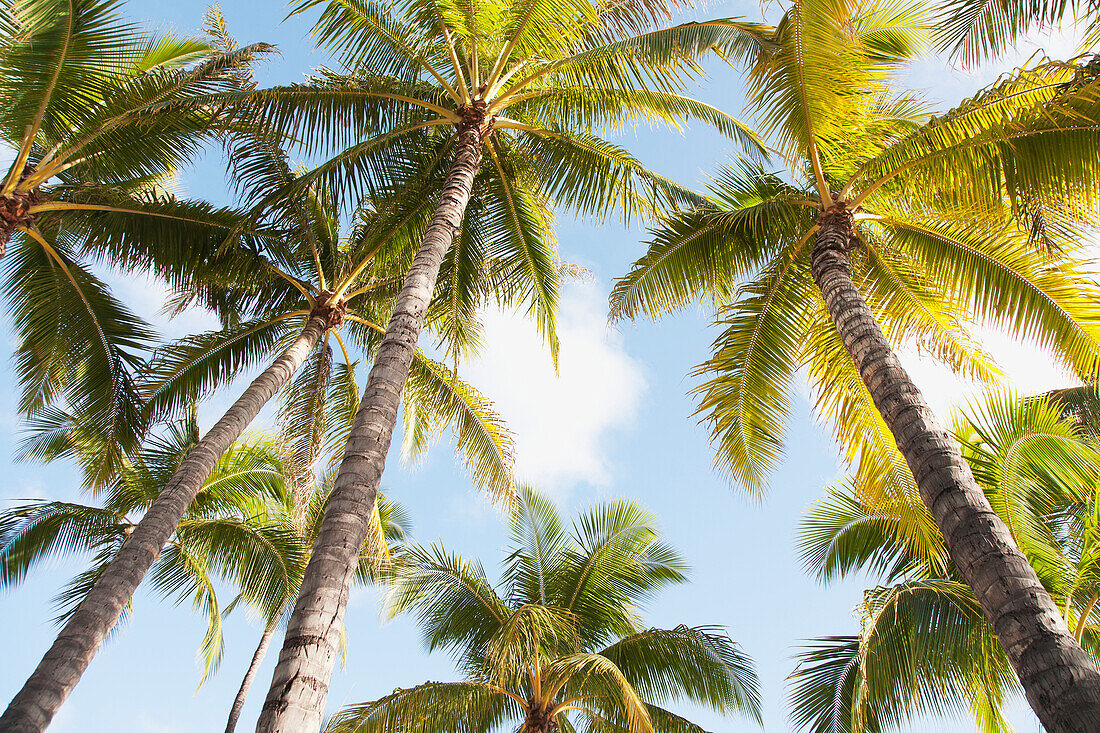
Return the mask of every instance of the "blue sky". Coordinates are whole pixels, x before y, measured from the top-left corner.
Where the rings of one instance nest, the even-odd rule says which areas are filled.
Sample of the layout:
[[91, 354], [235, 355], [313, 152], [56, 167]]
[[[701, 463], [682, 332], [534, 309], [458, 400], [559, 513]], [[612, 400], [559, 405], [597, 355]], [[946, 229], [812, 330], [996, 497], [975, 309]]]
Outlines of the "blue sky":
[[[863, 583], [854, 580], [823, 587], [800, 571], [794, 546], [795, 527], [805, 507], [843, 470], [830, 439], [814, 422], [804, 395], [798, 396], [789, 432], [787, 456], [763, 502], [752, 503], [713, 471], [705, 433], [692, 417], [690, 369], [705, 358], [714, 335], [705, 313], [693, 311], [661, 322], [607, 326], [605, 312], [608, 286], [643, 250], [643, 230], [560, 217], [558, 232], [563, 259], [589, 268], [591, 279], [568, 286], [563, 300], [561, 371], [556, 377], [532, 327], [509, 313], [488, 315], [488, 349], [463, 372], [493, 400], [517, 436], [519, 474], [571, 509], [618, 495], [636, 498], [660, 517], [665, 534], [693, 565], [692, 582], [656, 597], [646, 615], [650, 625], [722, 624], [757, 662], [763, 680], [767, 731], [786, 731], [785, 681], [798, 646], [809, 637], [853, 632]], [[195, 654], [203, 632], [199, 617], [139, 592], [132, 616], [102, 650], [52, 726], [57, 733], [115, 731], [162, 733], [220, 729], [261, 631], [258, 621], [238, 612], [228, 619], [226, 656], [220, 672], [196, 693], [201, 671]], [[420, 542], [441, 541], [467, 555], [480, 557], [492, 574], [507, 541], [502, 519], [471, 489], [445, 441], [415, 466], [402, 463], [395, 446], [382, 487], [409, 509]], [[374, 592], [356, 591], [349, 607], [347, 665], [335, 672], [328, 711], [425, 681], [455, 678], [446, 655], [426, 655], [413, 626], [403, 618], [382, 625]], [[80, 564], [55, 563], [0, 597], [5, 632], [0, 638], [0, 699], [7, 703], [55, 636], [49, 599]], [[280, 2], [226, 0], [222, 5], [231, 30], [242, 42], [269, 41], [282, 49], [258, 74], [261, 84], [295, 81], [325, 57], [311, 51], [306, 18], [288, 19]], [[700, 126], [681, 133], [647, 128], [624, 132], [617, 138], [656, 170], [695, 187], [734, 149]], [[32, 498], [78, 499], [78, 476], [71, 466], [11, 463], [9, 447], [0, 456], [0, 502]], [[930, 57], [913, 66], [908, 81], [945, 105], [952, 104], [996, 76], [994, 68], [965, 73]], [[991, 348], [1023, 390], [1037, 390], [1065, 383], [1043, 355], [990, 332]], [[154, 28], [188, 34], [198, 29], [205, 4], [200, 0], [130, 0], [124, 12]], [[181, 175], [180, 192], [218, 202], [229, 200], [223, 167], [215, 154]], [[969, 387], [908, 355], [916, 377], [941, 413], [964, 398]], [[698, 96], [736, 115], [743, 101], [735, 71], [716, 65]], [[158, 320], [162, 292], [148, 281], [114, 277], [121, 296], [144, 317]], [[0, 444], [13, 447], [20, 437], [13, 392], [0, 390]], [[270, 679], [271, 658], [260, 673], [239, 730], [252, 726]], [[755, 730], [748, 722], [700, 711], [691, 717], [713, 731]], [[714, 3], [699, 15], [760, 17], [756, 3]], [[170, 336], [215, 325], [205, 314], [190, 314], [163, 327]], [[206, 426], [238, 395], [243, 383], [210, 400], [201, 413]], [[966, 721], [927, 721], [913, 730], [971, 731]], [[1070, 56], [1071, 47], [1063, 38], [1037, 40], [1054, 56]], [[1027, 709], [1019, 705], [1014, 719], [1022, 732], [1037, 729]], [[12, 384], [9, 363], [3, 362], [2, 384]], [[1031, 43], [1016, 55], [1025, 59], [1037, 46]], [[11, 343], [10, 323], [0, 321]]]

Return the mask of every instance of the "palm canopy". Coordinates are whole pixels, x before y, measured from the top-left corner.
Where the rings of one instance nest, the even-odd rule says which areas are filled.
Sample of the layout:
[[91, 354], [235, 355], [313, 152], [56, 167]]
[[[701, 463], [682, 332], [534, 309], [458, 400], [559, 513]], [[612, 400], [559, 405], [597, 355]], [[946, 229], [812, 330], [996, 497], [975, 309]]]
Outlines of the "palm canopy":
[[[200, 648], [205, 677], [217, 669], [223, 650], [222, 617], [226, 608], [218, 600], [217, 587], [224, 582], [238, 590], [240, 601], [262, 609], [296, 591], [309, 547], [299, 537], [285, 512], [284, 459], [281, 443], [273, 436], [257, 434], [241, 440], [219, 460], [190, 509], [150, 571], [153, 592], [178, 604], [188, 600], [207, 617], [208, 627]], [[66, 620], [133, 530], [140, 514], [147, 510], [187, 452], [198, 442], [198, 426], [193, 417], [169, 425], [162, 435], [151, 437], [133, 462], [128, 462], [111, 483], [99, 490], [96, 505], [49, 501], [31, 502], [13, 506], [0, 514], [0, 588], [18, 584], [40, 563], [60, 556], [90, 555], [88, 568], [75, 576], [55, 598], [59, 622]]]
[[412, 0], [391, 4], [354, 0], [306, 0], [297, 6], [298, 11], [324, 6], [314, 31], [321, 45], [338, 53], [345, 72], [323, 71], [305, 84], [262, 90], [246, 97], [248, 109], [303, 143], [340, 151], [318, 167], [312, 176], [325, 178], [332, 190], [363, 192], [421, 173], [424, 150], [437, 150], [445, 160], [464, 116], [476, 116], [494, 132], [486, 141], [486, 166], [499, 176], [486, 193], [503, 230], [514, 240], [510, 246], [523, 250], [530, 226], [546, 225], [539, 204], [551, 202], [594, 215], [651, 213], [670, 203], [691, 199], [691, 193], [644, 169], [627, 151], [600, 138], [623, 122], [649, 121], [679, 126], [692, 118], [711, 125], [755, 151], [761, 150], [755, 134], [735, 118], [683, 94], [683, 82], [702, 73], [696, 59], [730, 34], [725, 28], [693, 23], [659, 30], [654, 23], [669, 12], [660, 0], [603, 3], [580, 0], [563, 5], [538, 2], [442, 3]]
[[[294, 169], [277, 143], [267, 138], [239, 138], [230, 151], [231, 170], [241, 187], [244, 209], [273, 189], [289, 193], [268, 207], [266, 218], [251, 225], [264, 236], [252, 237], [252, 247], [220, 247], [209, 257], [166, 268], [176, 270], [174, 309], [199, 306], [214, 310], [225, 327], [160, 347], [138, 384], [148, 420], [164, 419], [211, 393], [249, 369], [266, 362], [296, 336], [318, 307], [339, 302], [329, 327], [283, 393], [280, 422], [303, 488], [312, 486], [315, 472], [340, 456], [359, 403], [356, 369], [362, 356], [370, 359], [384, 332], [384, 324], [424, 219], [417, 202], [393, 192], [391, 198], [364, 199], [345, 227], [335, 197], [319, 182], [299, 191], [295, 185], [306, 172]], [[453, 428], [458, 453], [477, 485], [505, 500], [512, 490], [512, 438], [487, 399], [442, 363], [417, 350], [405, 390], [406, 455], [415, 457], [448, 428]], [[505, 302], [521, 302], [529, 291], [526, 273], [491, 255], [448, 267], [428, 317], [446, 349], [462, 350], [473, 338], [467, 318], [490, 296]], [[493, 232], [486, 217], [474, 213], [463, 223], [463, 239], [473, 247], [493, 247]], [[333, 287], [344, 287], [344, 295], [334, 295]]]
[[415, 614], [430, 649], [449, 649], [466, 678], [460, 682], [430, 682], [343, 710], [332, 719], [327, 731], [482, 732], [516, 721], [524, 731], [574, 730], [582, 720], [589, 731], [703, 730], [661, 706], [677, 700], [692, 701], [723, 713], [738, 711], [760, 720], [758, 680], [749, 660], [719, 626], [645, 629], [637, 604], [664, 587], [684, 582], [686, 567], [681, 557], [659, 538], [654, 517], [632, 502], [622, 501], [597, 505], [577, 516], [569, 529], [552, 503], [529, 488], [522, 487], [511, 517], [512, 550], [505, 561], [500, 591], [494, 589], [480, 564], [438, 547], [405, 546], [388, 575], [387, 612]]
[[[230, 89], [234, 73], [271, 47], [260, 44], [223, 52], [200, 40], [148, 34], [120, 18], [120, 4], [112, 0], [31, 0], [2, 4], [0, 18], [0, 140], [14, 151], [14, 161], [0, 179], [0, 256], [11, 245], [3, 266], [4, 292], [18, 333], [17, 376], [22, 388], [21, 411], [32, 412], [61, 399], [89, 423], [89, 430], [135, 447], [142, 417], [132, 385], [140, 356], [154, 341], [147, 323], [114, 299], [89, 266], [104, 255], [114, 262], [146, 265], [139, 253], [160, 247], [182, 249], [197, 235], [226, 237], [237, 219], [232, 212], [198, 203], [179, 201], [164, 193], [159, 182], [188, 160], [211, 138], [219, 109], [211, 103], [212, 95]], [[103, 479], [119, 455], [105, 455]]]
[[951, 111], [921, 124], [926, 108], [915, 95], [895, 88], [890, 79], [929, 39], [928, 15], [920, 6], [892, 2], [832, 3], [812, 1], [792, 4], [776, 28], [758, 34], [757, 54], [748, 57], [750, 103], [788, 164], [787, 172], [769, 172], [756, 163], [735, 163], [715, 175], [706, 204], [670, 217], [654, 232], [649, 250], [611, 292], [613, 318], [660, 317], [701, 298], [715, 306], [720, 333], [711, 359], [700, 366], [699, 413], [709, 422], [719, 467], [744, 486], [757, 491], [780, 456], [795, 374], [803, 368], [816, 396], [816, 409], [831, 425], [849, 460], [860, 462], [859, 484], [872, 493], [889, 481], [912, 486], [912, 477], [829, 317], [811, 272], [810, 257], [822, 210], [842, 210], [854, 214], [851, 273], [887, 338], [897, 345], [912, 345], [969, 377], [993, 381], [1001, 372], [970, 336], [969, 323], [992, 325], [1038, 341], [1081, 376], [1091, 373], [1100, 347], [1100, 323], [1091, 304], [1097, 291], [1080, 245], [1082, 227], [1095, 221], [1095, 119], [1098, 84], [1088, 67], [1049, 61], [1014, 72]]
[[[799, 655], [799, 666], [792, 678], [793, 718], [800, 729], [834, 733], [901, 728], [914, 716], [954, 714], [968, 710], [982, 731], [1011, 731], [1003, 716], [1005, 701], [1019, 692], [1019, 683], [971, 591], [959, 578], [930, 515], [919, 502], [885, 498], [875, 501], [847, 485], [832, 488], [803, 521], [799, 542], [806, 567], [824, 581], [863, 570], [880, 576], [887, 584], [865, 591], [859, 635], [818, 638]], [[1067, 415], [1057, 396], [1021, 399], [1004, 392], [988, 394], [957, 417], [955, 428], [976, 478], [1065, 617], [1069, 629], [1094, 660], [1100, 658], [1100, 564], [1100, 513], [1100, 445], [1079, 420]]]

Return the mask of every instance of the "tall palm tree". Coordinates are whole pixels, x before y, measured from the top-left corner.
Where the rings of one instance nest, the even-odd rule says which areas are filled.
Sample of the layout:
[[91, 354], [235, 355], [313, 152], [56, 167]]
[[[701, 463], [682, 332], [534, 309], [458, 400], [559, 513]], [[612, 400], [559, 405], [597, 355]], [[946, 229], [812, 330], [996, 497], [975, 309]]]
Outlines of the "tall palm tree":
[[[267, 622], [231, 709], [226, 732], [232, 731], [269, 642], [296, 595], [331, 480], [305, 487], [306, 471], [302, 466], [301, 448], [286, 441], [293, 431], [287, 429], [282, 436], [259, 434], [244, 437], [222, 455], [149, 573], [155, 593], [180, 603], [189, 599], [208, 616], [208, 628], [199, 650], [204, 667], [201, 684], [218, 669], [223, 654], [222, 618], [242, 603], [256, 610]], [[73, 579], [58, 596], [59, 621], [67, 618], [137, 525], [133, 514], [147, 510], [187, 453], [200, 439], [194, 413], [187, 419], [170, 424], [163, 435], [149, 438], [133, 465], [127, 464], [115, 479], [97, 493], [103, 506], [45, 501], [17, 505], [0, 513], [0, 588], [21, 582], [35, 565], [58, 554], [91, 553], [92, 565]], [[381, 496], [378, 506], [377, 528], [364, 550], [360, 577], [372, 579], [397, 542], [404, 540], [409, 524], [403, 508]], [[32, 456], [44, 443], [56, 441], [55, 428], [33, 436], [24, 451]], [[219, 602], [214, 583], [227, 583], [238, 592], [228, 607]], [[296, 416], [289, 403], [283, 419]], [[344, 412], [348, 426], [354, 410]], [[352, 400], [358, 396], [352, 384]]]
[[[217, 669], [223, 652], [222, 607], [215, 590], [216, 582], [238, 587], [241, 599], [257, 604], [272, 596], [285, 596], [293, 589], [307, 550], [277, 510], [282, 492], [282, 447], [273, 437], [256, 435], [236, 443], [219, 459], [200, 492], [150, 571], [154, 592], [179, 604], [189, 599], [207, 615], [207, 631], [199, 651], [204, 664], [203, 680]], [[60, 621], [67, 619], [136, 527], [136, 515], [148, 510], [170, 475], [199, 440], [198, 425], [193, 417], [169, 425], [162, 435], [148, 439], [134, 462], [127, 464], [114, 480], [97, 492], [97, 505], [50, 501], [37, 501], [16, 505], [0, 513], [0, 587], [10, 587], [22, 581], [36, 565], [54, 556], [90, 553], [90, 566], [70, 581], [56, 599]]]
[[[123, 465], [125, 454], [135, 451], [145, 430], [142, 410], [134, 389], [134, 369], [152, 337], [145, 323], [114, 300], [81, 259], [108, 258], [113, 264], [147, 266], [150, 253], [176, 252], [184, 260], [224, 239], [241, 221], [233, 212], [164, 195], [157, 183], [191, 158], [220, 128], [217, 95], [234, 88], [237, 72], [271, 47], [262, 44], [222, 52], [200, 41], [145, 34], [119, 17], [119, 3], [111, 0], [25, 0], [0, 8], [0, 100], [5, 110], [0, 133], [17, 155], [0, 183], [0, 243], [13, 249], [5, 259], [5, 293], [19, 333], [18, 370], [23, 389], [22, 409], [32, 414], [63, 402], [102, 450], [84, 452], [86, 474], [93, 485], [107, 483]], [[162, 493], [66, 624], [58, 643], [0, 719], [0, 728], [41, 731], [69, 691], [124, 607], [143, 572], [131, 573], [135, 564], [149, 568], [186, 509], [171, 491]], [[202, 463], [192, 497], [218, 458], [241, 432], [225, 429], [195, 450], [183, 465], [185, 472]], [[157, 522], [166, 502], [176, 521]], [[154, 523], [159, 542], [149, 542]]]
[[719, 175], [709, 203], [662, 226], [648, 252], [613, 290], [612, 313], [621, 317], [667, 312], [705, 294], [722, 306], [714, 357], [698, 370], [710, 378], [699, 388], [700, 410], [711, 423], [720, 466], [753, 488], [780, 456], [788, 395], [797, 369], [806, 365], [820, 412], [832, 421], [850, 459], [860, 458], [861, 489], [872, 492], [887, 479], [911, 484], [929, 508], [966, 583], [975, 591], [1043, 723], [1051, 730], [1086, 730], [1100, 714], [1100, 675], [1061, 621], [1048, 595], [974, 480], [952, 437], [937, 425], [928, 405], [897, 359], [892, 343], [912, 342], [979, 378], [995, 375], [988, 358], [972, 343], [963, 324], [972, 318], [1036, 338], [1082, 377], [1093, 372], [1100, 349], [1096, 282], [1079, 261], [1078, 229], [1096, 218], [1098, 82], [1091, 67], [1051, 62], [1020, 70], [950, 112], [920, 124], [923, 107], [914, 96], [892, 88], [889, 77], [929, 39], [925, 8], [894, 3], [840, 3], [798, 0], [769, 34], [745, 28], [757, 40], [757, 53], [748, 56], [750, 100], [763, 127], [771, 130], [795, 180], [741, 164]]
[[[387, 267], [400, 258], [418, 221], [398, 204], [373, 208], [368, 200], [358, 211], [349, 236], [342, 239], [338, 208], [326, 191], [313, 188], [288, 193], [266, 207], [267, 218], [259, 227], [240, 215], [232, 228], [250, 227], [254, 235], [238, 247], [211, 246], [190, 251], [167, 251], [153, 255], [158, 268], [178, 290], [175, 306], [203, 305], [218, 313], [225, 327], [159, 348], [137, 386], [146, 422], [168, 418], [250, 368], [276, 356], [183, 461], [74, 615], [13, 704], [9, 715], [31, 726], [43, 726], [64, 699], [50, 690], [72, 688], [190, 505], [216, 461], [278, 391], [289, 388], [288, 407], [300, 471], [312, 466], [321, 442], [343, 445], [357, 404], [353, 361], [341, 332], [350, 332], [363, 352], [372, 353], [383, 330], [378, 324], [392, 305], [394, 283]], [[443, 365], [418, 351], [410, 376], [412, 396], [406, 417], [423, 443], [453, 425], [459, 453], [481, 485], [503, 492], [511, 485], [511, 439], [486, 400]], [[269, 137], [236, 138], [231, 157], [246, 205], [259, 191], [290, 190], [296, 177], [281, 149]], [[96, 453], [102, 440], [62, 411], [36, 414], [39, 428], [68, 439], [44, 442], [34, 455], [45, 458]], [[491, 260], [486, 265], [496, 287], [522, 291], [525, 274], [505, 271]], [[486, 289], [481, 269], [467, 276], [475, 294]], [[338, 282], [347, 290], [335, 306], [329, 286]], [[331, 340], [340, 348], [344, 364], [334, 365]], [[49, 707], [48, 715], [26, 712]], [[291, 378], [305, 364], [299, 379]]]
[[[1020, 689], [1007, 658], [972, 592], [960, 579], [927, 511], [914, 496], [906, 497], [902, 486], [893, 496], [876, 499], [858, 494], [848, 486], [831, 488], [827, 497], [812, 508], [803, 522], [799, 542], [807, 568], [825, 581], [863, 569], [883, 577], [884, 584], [865, 592], [859, 635], [818, 638], [800, 655], [791, 690], [794, 720], [801, 729], [833, 732], [898, 729], [915, 715], [946, 714], [968, 709], [982, 731], [1011, 731], [1003, 716], [1003, 703]], [[1094, 660], [1100, 658], [1100, 615], [1096, 606], [1100, 590], [1100, 444], [1076, 421], [1063, 419], [1057, 398], [1018, 399], [1007, 393], [992, 393], [968, 409], [955, 423], [965, 455], [986, 495], [1027, 556], [1077, 640]]]
[[391, 588], [387, 596], [389, 614], [414, 613], [430, 649], [449, 649], [466, 679], [458, 682], [427, 682], [339, 712], [330, 722], [327, 733], [427, 733], [441, 730], [482, 733], [507, 725], [525, 733], [575, 730], [579, 718], [592, 730], [636, 733], [663, 730], [702, 733], [700, 727], [660, 706], [681, 698], [726, 714], [740, 712], [760, 722], [758, 682], [750, 661], [719, 626], [645, 628], [636, 605], [659, 589], [686, 581], [684, 560], [659, 537], [654, 517], [632, 502], [619, 500], [594, 506], [577, 517], [569, 530], [554, 505], [525, 486], [520, 489], [511, 518], [512, 549], [504, 565], [501, 592], [494, 590], [480, 565], [437, 546], [426, 548], [407, 545], [386, 576]]
[[[249, 98], [267, 121], [308, 143], [323, 141], [343, 149], [317, 170], [334, 190], [378, 187], [422, 173], [406, 164], [429, 150], [445, 171], [441, 188], [423, 203], [431, 216], [407, 272], [375, 360], [297, 606], [292, 617], [258, 730], [319, 730], [351, 575], [364, 537], [397, 418], [401, 394], [442, 264], [456, 246], [455, 262], [476, 263], [457, 234], [469, 206], [479, 170], [486, 168], [494, 179], [493, 221], [517, 271], [527, 272], [543, 303], [556, 302], [555, 281], [549, 278], [545, 252], [534, 243], [551, 231], [550, 202], [600, 216], [619, 208], [624, 214], [689, 197], [681, 189], [647, 172], [627, 152], [595, 136], [623, 120], [643, 119], [674, 123], [695, 117], [755, 148], [756, 137], [737, 121], [678, 92], [681, 80], [699, 71], [694, 58], [713, 44], [711, 29], [703, 24], [654, 31], [654, 21], [668, 13], [662, 0], [574, 1], [563, 5], [532, 0], [494, 0], [488, 3], [406, 1], [391, 5], [358, 0], [304, 1], [298, 9], [324, 6], [314, 31], [323, 46], [337, 50], [351, 74], [326, 73], [309, 85], [266, 90]], [[553, 314], [541, 308], [534, 313], [544, 332], [551, 327]], [[337, 300], [347, 291], [342, 285], [333, 290]]]

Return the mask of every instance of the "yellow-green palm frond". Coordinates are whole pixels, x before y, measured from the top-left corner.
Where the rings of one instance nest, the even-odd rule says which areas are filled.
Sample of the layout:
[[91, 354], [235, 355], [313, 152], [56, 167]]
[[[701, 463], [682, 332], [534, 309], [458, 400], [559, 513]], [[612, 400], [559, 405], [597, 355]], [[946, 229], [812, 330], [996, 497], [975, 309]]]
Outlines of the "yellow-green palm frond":
[[1015, 677], [970, 591], [960, 583], [946, 580], [923, 580], [867, 591], [862, 608], [862, 629], [860, 635], [818, 638], [799, 655], [799, 664], [791, 678], [791, 719], [796, 729], [821, 733], [845, 733], [892, 728], [920, 715], [947, 715], [971, 708], [985, 724], [985, 731], [1011, 731], [1000, 712], [1004, 699], [1013, 688]]
[[899, 61], [913, 56], [927, 37], [930, 18], [917, 3], [885, 2], [857, 7], [842, 0], [814, 0], [793, 4], [774, 31], [774, 43], [748, 62], [751, 100], [760, 128], [771, 130], [781, 152], [792, 166], [799, 166], [798, 161], [809, 160], [817, 176], [815, 184], [823, 198], [830, 200], [820, 163], [834, 151], [842, 151], [848, 143], [851, 126], [870, 111], [865, 99], [883, 96], [885, 76], [897, 67]]
[[1046, 61], [1016, 70], [941, 117], [933, 117], [927, 124], [892, 144], [860, 167], [848, 185], [857, 205], [881, 187], [894, 182], [922, 198], [925, 193], [948, 190], [977, 204], [999, 203], [1006, 194], [1052, 202], [1067, 202], [1094, 189], [1097, 178], [1097, 105], [1100, 98], [1100, 82], [1090, 65]]
[[937, 214], [883, 219], [893, 246], [903, 251], [932, 277], [947, 296], [969, 310], [971, 319], [1007, 330], [1017, 337], [1032, 339], [1052, 351], [1079, 375], [1093, 374], [1100, 349], [1100, 329], [1093, 306], [1095, 283], [1087, 266], [1070, 252], [1042, 254], [1029, 241], [1028, 233], [1021, 231], [1015, 222], [1002, 216], [984, 216], [977, 211], [966, 229], [958, 226], [954, 219]]
[[825, 583], [858, 571], [867, 571], [893, 582], [912, 576], [945, 575], [950, 560], [937, 526], [915, 493], [868, 498], [860, 488], [855, 477], [850, 477], [846, 482], [827, 488], [825, 497], [812, 505], [800, 524], [797, 543], [804, 568]]
[[813, 313], [811, 296], [814, 286], [804, 254], [785, 253], [767, 267], [763, 275], [742, 288], [736, 300], [720, 312], [718, 324], [724, 330], [715, 342], [711, 358], [696, 368], [695, 375], [706, 380], [692, 391], [698, 400], [697, 412], [706, 422], [716, 451], [715, 464], [725, 474], [755, 496], [763, 493], [765, 477], [780, 460], [791, 392], [796, 372], [801, 365], [806, 328]]
[[552, 690], [560, 690], [570, 699], [575, 698], [582, 699], [585, 705], [598, 711], [605, 717], [623, 722], [630, 733], [653, 733], [654, 729], [644, 702], [638, 691], [630, 684], [619, 667], [610, 659], [598, 653], [578, 653], [557, 658], [545, 668], [544, 673]]
[[422, 451], [448, 427], [453, 431], [456, 455], [465, 465], [473, 482], [502, 507], [510, 507], [515, 498], [514, 459], [514, 442], [511, 434], [494, 410], [490, 401], [477, 390], [457, 377], [449, 368], [417, 351], [405, 388], [406, 437], [402, 447], [406, 455], [413, 456]]
[[802, 192], [754, 164], [744, 162], [721, 169], [711, 187], [712, 204], [705, 202], [691, 210], [665, 218], [660, 227], [653, 230], [651, 243], [646, 254], [635, 263], [631, 271], [616, 283], [610, 296], [611, 319], [633, 319], [643, 314], [654, 319], [682, 309], [695, 300], [708, 300], [718, 304], [732, 300], [740, 283], [753, 274], [776, 250], [811, 228], [815, 211], [812, 201]]

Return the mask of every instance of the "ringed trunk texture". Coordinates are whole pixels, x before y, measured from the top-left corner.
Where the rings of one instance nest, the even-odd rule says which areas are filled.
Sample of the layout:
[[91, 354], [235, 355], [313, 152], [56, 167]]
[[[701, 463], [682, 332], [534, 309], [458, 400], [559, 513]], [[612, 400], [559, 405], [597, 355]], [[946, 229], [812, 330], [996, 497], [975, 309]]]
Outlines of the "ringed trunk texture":
[[67, 623], [36, 669], [0, 718], [0, 730], [4, 733], [39, 733], [44, 730], [79, 680], [107, 634], [117, 622], [123, 608], [130, 600], [149, 568], [155, 561], [220, 457], [241, 434], [275, 393], [287, 384], [328, 326], [326, 313], [310, 317], [300, 336], [252, 384], [191, 451]]
[[425, 231], [421, 245], [406, 276], [368, 379], [311, 555], [257, 728], [257, 733], [314, 733], [320, 729], [331, 675], [335, 663], [349, 589], [366, 536], [386, 458], [396, 424], [399, 403], [443, 257], [449, 249], [461, 225], [481, 160], [483, 143], [482, 114], [472, 114], [460, 125], [455, 153], [436, 210]]
[[228, 718], [225, 733], [234, 733], [238, 721], [246, 700], [249, 691], [277, 628], [277, 620], [272, 620], [265, 628], [253, 657], [236, 696]]
[[912, 471], [923, 500], [941, 530], [953, 561], [977, 598], [1019, 678], [1031, 706], [1049, 733], [1095, 733], [1100, 730], [1100, 673], [1070, 633], [1057, 608], [1028, 561], [974, 479], [954, 438], [938, 424], [922, 395], [906, 373], [851, 279], [848, 253], [853, 243], [853, 219], [843, 202], [821, 215], [812, 256], [812, 275], [822, 293], [827, 310], [874, 401]]

